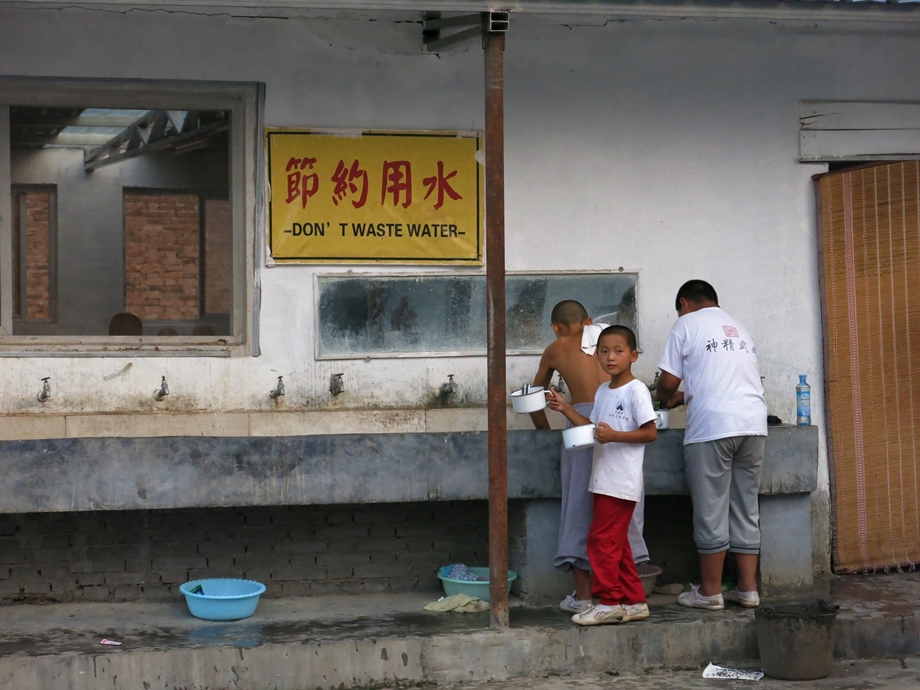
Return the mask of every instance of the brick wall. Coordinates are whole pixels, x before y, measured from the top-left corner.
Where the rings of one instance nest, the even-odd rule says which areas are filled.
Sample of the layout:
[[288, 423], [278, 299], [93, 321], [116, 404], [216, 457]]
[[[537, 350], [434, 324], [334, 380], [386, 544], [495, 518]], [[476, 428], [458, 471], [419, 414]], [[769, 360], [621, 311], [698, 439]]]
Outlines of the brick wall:
[[231, 266], [231, 240], [230, 205], [228, 200], [206, 199], [205, 207], [205, 314], [226, 314], [230, 312]]
[[199, 195], [126, 192], [124, 198], [125, 255], [126, 263], [126, 311], [135, 314], [143, 321], [163, 319], [168, 320], [193, 320], [200, 317], [199, 290], [200, 218]]
[[11, 236], [12, 266], [13, 304], [13, 310], [15, 315], [22, 316], [21, 294], [19, 288], [21, 277], [20, 254], [21, 249], [19, 228], [21, 223], [20, 208], [20, 196], [14, 188], [11, 200], [11, 207], [12, 231]]
[[459, 562], [480, 566], [487, 563], [488, 510], [486, 501], [471, 501], [345, 506], [299, 506], [287, 507], [0, 515], [0, 602], [29, 601], [108, 601], [177, 599], [179, 583], [203, 577], [245, 577], [266, 583], [268, 596], [293, 596], [336, 593], [436, 591], [441, 587], [435, 575], [438, 566]]
[[[12, 215], [14, 232], [12, 245], [13, 261], [14, 310], [24, 319], [47, 319], [51, 317], [50, 292], [51, 190], [29, 190], [21, 194], [14, 190], [13, 197]], [[21, 239], [19, 230], [22, 220], [20, 214], [24, 210], [26, 214], [26, 305], [21, 304], [21, 294], [19, 289], [21, 277]], [[24, 200], [21, 209], [20, 198]]]

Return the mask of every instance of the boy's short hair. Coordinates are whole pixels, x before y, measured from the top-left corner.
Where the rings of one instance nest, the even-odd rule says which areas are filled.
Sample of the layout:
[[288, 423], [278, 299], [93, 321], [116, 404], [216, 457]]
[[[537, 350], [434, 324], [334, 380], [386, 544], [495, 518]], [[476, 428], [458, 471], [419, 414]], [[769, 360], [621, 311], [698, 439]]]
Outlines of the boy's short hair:
[[634, 351], [638, 349], [636, 336], [632, 329], [622, 325], [612, 325], [603, 329], [598, 336], [598, 344], [602, 338], [609, 335], [619, 335], [625, 339], [630, 351]]
[[588, 319], [588, 315], [586, 310], [582, 304], [574, 300], [565, 300], [556, 304], [551, 313], [551, 323], [567, 326], [579, 325]]
[[679, 289], [675, 301], [675, 309], [679, 312], [681, 308], [680, 301], [682, 298], [687, 300], [692, 303], [697, 304], [701, 302], [710, 301], [718, 305], [718, 299], [717, 294], [712, 285], [705, 281], [696, 279], [685, 282]]

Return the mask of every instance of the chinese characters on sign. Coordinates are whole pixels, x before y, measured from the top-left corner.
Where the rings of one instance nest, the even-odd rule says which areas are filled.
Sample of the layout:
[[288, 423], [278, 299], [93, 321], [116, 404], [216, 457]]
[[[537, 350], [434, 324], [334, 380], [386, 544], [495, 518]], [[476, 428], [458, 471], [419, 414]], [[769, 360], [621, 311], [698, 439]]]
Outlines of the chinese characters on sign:
[[269, 206], [269, 248], [274, 262], [375, 262], [481, 264], [482, 260], [483, 217], [481, 166], [477, 160], [480, 138], [452, 133], [417, 134], [368, 132], [356, 137], [286, 130], [269, 130], [266, 136], [271, 196]]

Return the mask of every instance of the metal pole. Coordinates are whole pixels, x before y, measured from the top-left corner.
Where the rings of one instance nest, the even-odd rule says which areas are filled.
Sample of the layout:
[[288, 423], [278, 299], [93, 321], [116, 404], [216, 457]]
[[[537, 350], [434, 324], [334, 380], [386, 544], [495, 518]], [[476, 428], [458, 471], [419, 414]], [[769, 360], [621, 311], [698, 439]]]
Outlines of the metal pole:
[[485, 92], [485, 157], [486, 263], [488, 415], [489, 507], [489, 547], [491, 627], [507, 628], [509, 624], [507, 581], [508, 571], [507, 441], [505, 272], [504, 189], [503, 53], [505, 40], [504, 33], [490, 33], [490, 13], [483, 12], [483, 33]]

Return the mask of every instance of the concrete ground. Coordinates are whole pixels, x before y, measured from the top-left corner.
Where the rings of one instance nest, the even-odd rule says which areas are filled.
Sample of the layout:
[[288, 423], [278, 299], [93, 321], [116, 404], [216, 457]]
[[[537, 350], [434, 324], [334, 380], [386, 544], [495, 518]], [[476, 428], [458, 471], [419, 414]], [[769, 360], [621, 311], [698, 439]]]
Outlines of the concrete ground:
[[736, 680], [715, 680], [702, 678], [700, 670], [671, 671], [657, 670], [639, 673], [622, 673], [610, 672], [552, 676], [544, 678], [519, 678], [508, 681], [443, 685], [442, 690], [672, 690], [737, 690], [741, 689], [756, 690], [786, 689], [791, 690], [854, 690], [887, 689], [896, 690], [920, 687], [920, 657], [889, 660], [859, 661], [838, 661], [830, 676], [824, 679], [808, 681], [784, 681], [765, 677], [759, 682]]
[[[182, 599], [170, 604], [60, 604], [0, 607], [0, 688], [15, 690], [97, 690], [101, 688], [154, 688], [282, 690], [495, 681], [552, 674], [633, 673], [655, 668], [690, 669], [688, 680], [709, 661], [724, 665], [757, 663], [758, 653], [753, 611], [732, 606], [721, 613], [684, 609], [671, 597], [656, 595], [650, 600], [651, 618], [619, 626], [578, 627], [556, 608], [513, 607], [510, 630], [490, 630], [488, 614], [427, 613], [421, 607], [435, 597], [421, 593], [262, 600], [255, 615], [243, 621], [218, 623], [191, 618]], [[839, 605], [834, 655], [839, 659], [909, 658], [920, 654], [920, 573], [902, 573], [842, 578], [824, 583], [807, 598], [821, 596]], [[124, 643], [116, 648], [99, 644], [104, 637]], [[726, 688], [728, 681], [706, 681]]]

